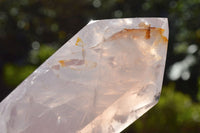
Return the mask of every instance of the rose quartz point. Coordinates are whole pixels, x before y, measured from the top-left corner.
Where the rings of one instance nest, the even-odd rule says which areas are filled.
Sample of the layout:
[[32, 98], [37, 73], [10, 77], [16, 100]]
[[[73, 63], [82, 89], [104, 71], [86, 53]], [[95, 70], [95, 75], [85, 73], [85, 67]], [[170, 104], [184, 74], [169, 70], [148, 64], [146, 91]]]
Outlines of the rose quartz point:
[[121, 19], [101, 20], [90, 23], [81, 30], [53, 55], [36, 70], [25, 80], [6, 98], [0, 104], [0, 133], [116, 133], [120, 132], [132, 123], [157, 103], [161, 92], [166, 57], [168, 38], [168, 22], [166, 18], [129, 18], [127, 19]]

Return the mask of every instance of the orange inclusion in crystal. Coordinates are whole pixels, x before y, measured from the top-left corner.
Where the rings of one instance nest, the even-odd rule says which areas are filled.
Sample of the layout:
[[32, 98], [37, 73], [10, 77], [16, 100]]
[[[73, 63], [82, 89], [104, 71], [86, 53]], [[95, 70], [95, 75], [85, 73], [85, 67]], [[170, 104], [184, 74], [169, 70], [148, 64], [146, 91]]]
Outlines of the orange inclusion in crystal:
[[161, 38], [164, 43], [165, 44], [167, 45], [168, 40], [163, 34], [165, 30], [161, 28], [151, 27], [147, 27], [149, 28], [134, 29], [125, 29], [115, 34], [110, 37], [110, 40], [113, 40], [118, 38], [122, 36], [124, 36], [124, 37], [129, 35], [132, 34], [133, 38], [135, 37], [137, 38], [138, 36], [142, 36], [146, 39], [150, 39], [151, 37], [151, 33], [156, 33], [154, 34], [159, 35], [160, 33]]
[[66, 65], [64, 60], [60, 60], [59, 62], [63, 68], [64, 67], [66, 66]]
[[82, 39], [78, 37], [76, 42], [75, 45], [78, 46], [82, 46], [78, 43], [83, 43]]

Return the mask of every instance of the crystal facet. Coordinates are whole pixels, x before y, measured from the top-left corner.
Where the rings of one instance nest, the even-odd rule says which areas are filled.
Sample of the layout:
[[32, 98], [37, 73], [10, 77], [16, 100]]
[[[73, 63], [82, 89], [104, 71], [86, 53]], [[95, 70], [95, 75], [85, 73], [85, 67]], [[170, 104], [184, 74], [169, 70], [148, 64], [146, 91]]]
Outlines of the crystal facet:
[[0, 104], [0, 133], [113, 133], [120, 132], [157, 103], [160, 95], [166, 57], [168, 38], [168, 22], [166, 18], [131, 18], [129, 19], [121, 19], [101, 20], [90, 23], [86, 26], [45, 62], [25, 80], [6, 98]]

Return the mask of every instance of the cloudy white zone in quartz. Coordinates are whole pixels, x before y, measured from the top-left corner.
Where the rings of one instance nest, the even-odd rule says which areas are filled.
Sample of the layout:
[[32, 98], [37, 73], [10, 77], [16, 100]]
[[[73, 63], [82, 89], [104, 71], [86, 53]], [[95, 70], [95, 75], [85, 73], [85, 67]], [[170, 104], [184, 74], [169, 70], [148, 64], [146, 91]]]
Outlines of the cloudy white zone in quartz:
[[62, 133], [118, 133], [124, 129], [157, 103], [160, 95], [161, 90], [167, 50], [168, 36], [168, 22], [166, 18], [129, 18], [127, 19], [119, 19], [101, 20], [93, 21], [87, 25], [74, 36], [25, 80], [6, 98], [0, 104], [0, 125], [1, 133], [53, 133], [57, 132]]

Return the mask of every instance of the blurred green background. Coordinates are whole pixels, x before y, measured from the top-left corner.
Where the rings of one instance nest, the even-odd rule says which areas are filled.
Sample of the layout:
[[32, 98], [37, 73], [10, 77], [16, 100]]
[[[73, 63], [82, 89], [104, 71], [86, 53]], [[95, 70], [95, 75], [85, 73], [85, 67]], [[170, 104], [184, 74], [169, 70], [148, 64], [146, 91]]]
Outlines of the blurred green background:
[[152, 109], [138, 120], [126, 129], [123, 133], [189, 133], [200, 133], [200, 0], [177, 0], [173, 1], [167, 0], [0, 0], [0, 100], [4, 98], [21, 82], [60, 47], [78, 31], [91, 20], [100, 19], [136, 17], [167, 17], [169, 20], [170, 35], [166, 68], [163, 85], [163, 89], [159, 103]]

